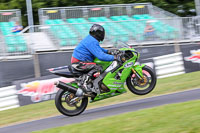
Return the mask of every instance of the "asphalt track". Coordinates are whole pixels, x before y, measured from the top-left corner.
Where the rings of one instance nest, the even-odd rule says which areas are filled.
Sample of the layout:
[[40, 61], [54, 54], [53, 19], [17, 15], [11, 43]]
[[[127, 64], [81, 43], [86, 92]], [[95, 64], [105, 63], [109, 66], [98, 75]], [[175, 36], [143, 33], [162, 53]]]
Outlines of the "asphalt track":
[[78, 116], [72, 117], [67, 117], [62, 115], [33, 121], [16, 125], [0, 128], [0, 133], [28, 133], [34, 131], [51, 128], [77, 123], [109, 116], [115, 115], [127, 112], [130, 112], [147, 108], [151, 108], [156, 106], [160, 106], [166, 104], [178, 103], [193, 100], [200, 99], [200, 89], [193, 89], [195, 90], [190, 90], [181, 92], [164, 95], [147, 98], [139, 100], [132, 101], [124, 103], [117, 104], [109, 106], [102, 107], [94, 109], [86, 110], [85, 112]]

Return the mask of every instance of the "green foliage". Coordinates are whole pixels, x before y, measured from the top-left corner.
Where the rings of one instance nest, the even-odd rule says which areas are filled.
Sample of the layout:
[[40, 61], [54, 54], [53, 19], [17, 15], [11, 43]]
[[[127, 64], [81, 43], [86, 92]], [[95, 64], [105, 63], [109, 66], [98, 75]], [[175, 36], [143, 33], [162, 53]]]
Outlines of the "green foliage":
[[[39, 8], [52, 7], [58, 7], [77, 6], [93, 5], [112, 4], [119, 4], [138, 3], [143, 3], [150, 2], [154, 5], [159, 7], [163, 9], [181, 16], [183, 16], [196, 15], [188, 10], [193, 9], [195, 9], [194, 0], [190, 1], [191, 0], [86, 0], [88, 1], [84, 0], [32, 0], [34, 22], [34, 24], [39, 24], [38, 17], [38, 10]], [[22, 15], [23, 25], [26, 26], [27, 24], [27, 17], [26, 4], [26, 0], [0, 0], [0, 8], [1, 10], [10, 9], [21, 9], [22, 13]], [[178, 10], [181, 10], [185, 12], [178, 12]]]

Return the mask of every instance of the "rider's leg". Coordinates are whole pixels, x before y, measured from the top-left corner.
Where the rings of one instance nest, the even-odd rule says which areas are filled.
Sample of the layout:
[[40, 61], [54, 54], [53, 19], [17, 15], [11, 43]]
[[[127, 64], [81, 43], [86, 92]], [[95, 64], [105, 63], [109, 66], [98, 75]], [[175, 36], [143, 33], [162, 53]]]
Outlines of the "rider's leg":
[[96, 65], [93, 67], [94, 68], [90, 70], [86, 76], [85, 76], [83, 85], [86, 90], [89, 90], [87, 86], [87, 85], [91, 79], [92, 80], [93, 80], [99, 76], [102, 71], [102, 67], [98, 65]]
[[73, 63], [72, 66], [74, 68], [79, 71], [88, 72], [87, 74], [83, 75], [82, 79], [81, 84], [85, 90], [90, 91], [89, 88], [88, 86], [87, 88], [87, 86], [89, 82], [89, 81], [93, 80], [99, 76], [101, 71], [103, 70], [101, 66], [96, 64], [97, 63], [91, 62], [75, 62], [77, 63]]

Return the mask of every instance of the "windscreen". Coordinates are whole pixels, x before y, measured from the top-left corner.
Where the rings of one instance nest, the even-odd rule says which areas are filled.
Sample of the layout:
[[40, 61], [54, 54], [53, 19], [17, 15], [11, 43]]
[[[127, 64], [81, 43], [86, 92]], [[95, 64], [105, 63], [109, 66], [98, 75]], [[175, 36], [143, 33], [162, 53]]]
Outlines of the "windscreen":
[[117, 41], [113, 46], [113, 47], [118, 49], [123, 48], [130, 48], [132, 47], [128, 44], [122, 41]]

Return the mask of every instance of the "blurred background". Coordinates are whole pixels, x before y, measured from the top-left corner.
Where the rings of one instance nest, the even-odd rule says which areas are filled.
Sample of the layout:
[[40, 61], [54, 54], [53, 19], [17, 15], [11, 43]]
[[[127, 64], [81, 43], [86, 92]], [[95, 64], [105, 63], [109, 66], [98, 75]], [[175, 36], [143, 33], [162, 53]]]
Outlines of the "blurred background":
[[[176, 0], [178, 1], [172, 0], [160, 0], [162, 1], [154, 0], [142, 0], [138, 1], [134, 0], [104, 0], [100, 1], [94, 0], [86, 0], [88, 1], [80, 0], [73, 1], [69, 0], [47, 0], [49, 1], [43, 0], [32, 0], [33, 16], [34, 20], [34, 24], [39, 24], [38, 9], [42, 8], [51, 7], [58, 7], [77, 6], [97, 5], [117, 4], [121, 4], [138, 3], [147, 3], [149, 2], [158, 7], [175, 14], [179, 16], [184, 17], [194, 16], [196, 15], [195, 6], [195, 1], [193, 0], [192, 1], [188, 0], [180, 1], [182, 0]], [[23, 25], [26, 26], [28, 25], [27, 16], [26, 0], [18, 0], [20, 1], [12, 0], [1, 0], [0, 3], [0, 8], [1, 10], [14, 9], [20, 9], [22, 13], [22, 17]]]
[[120, 41], [127, 43], [141, 53], [139, 63], [146, 63], [153, 68], [159, 79], [199, 71], [200, 67], [200, 0], [193, 1], [189, 0], [114, 0], [103, 0], [99, 1], [95, 0], [73, 0], [0, 0], [0, 90], [0, 110], [4, 110], [30, 104], [53, 99], [57, 90], [53, 87], [54, 78], [58, 78], [50, 74], [47, 69], [66, 65], [70, 65], [70, 61], [73, 50], [84, 37], [88, 35], [88, 32], [92, 24], [97, 23], [102, 25], [106, 31], [106, 36], [104, 41], [100, 46], [110, 49]]

